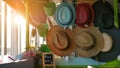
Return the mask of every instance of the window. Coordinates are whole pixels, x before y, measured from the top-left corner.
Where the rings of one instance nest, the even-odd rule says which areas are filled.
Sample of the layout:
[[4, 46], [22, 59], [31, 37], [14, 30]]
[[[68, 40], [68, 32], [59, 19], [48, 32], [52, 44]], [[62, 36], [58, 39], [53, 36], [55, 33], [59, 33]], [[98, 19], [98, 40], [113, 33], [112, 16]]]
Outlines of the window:
[[[1, 0], [0, 1], [0, 55], [16, 55], [25, 51], [26, 49], [26, 22], [24, 18], [17, 13], [3, 1]], [[30, 45], [32, 41], [34, 41], [34, 45], [39, 46], [41, 45], [39, 44], [43, 44], [43, 38], [39, 36], [38, 32], [36, 35], [36, 37], [32, 38], [31, 35], [32, 28], [35, 28], [31, 25], [29, 25], [29, 31], [30, 29], [29, 33], [30, 37], [29, 35], [30, 39], [29, 40]], [[46, 43], [45, 41], [44, 43]]]
[[25, 19], [23, 18], [13, 10], [7, 5], [2, 1], [0, 0], [0, 6], [1, 4], [0, 8], [1, 12], [0, 10], [0, 53], [1, 55], [5, 55], [9, 54], [11, 55], [15, 55], [24, 51], [25, 49], [25, 48], [26, 42], [25, 44], [26, 39], [25, 34], [26, 36], [25, 32], [26, 34], [26, 28]]
[[1, 8], [0, 15], [0, 33], [1, 31], [0, 36], [0, 54], [2, 55], [6, 55], [8, 54], [13, 55], [23, 52], [25, 48], [25, 39], [26, 41], [25, 37], [26, 39], [25, 35], [26, 31], [25, 25], [26, 27], [25, 21], [22, 17], [21, 18], [19, 14], [18, 14], [7, 5], [2, 1], [0, 3], [1, 4], [0, 8], [1, 6], [0, 10]]

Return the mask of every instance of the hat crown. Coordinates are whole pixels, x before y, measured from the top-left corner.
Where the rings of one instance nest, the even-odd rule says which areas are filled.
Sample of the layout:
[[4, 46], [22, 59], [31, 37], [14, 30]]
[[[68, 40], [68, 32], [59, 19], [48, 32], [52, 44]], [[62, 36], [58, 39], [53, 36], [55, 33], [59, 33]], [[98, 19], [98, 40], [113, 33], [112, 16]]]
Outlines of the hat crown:
[[87, 24], [88, 24], [90, 20], [90, 16], [89, 9], [86, 7], [81, 7], [81, 5], [78, 11], [79, 12], [78, 17], [79, 21], [80, 19], [80, 24], [84, 24], [82, 25]]
[[[101, 17], [101, 21], [102, 20], [101, 24], [103, 28], [110, 28], [114, 26], [114, 15], [113, 15], [109, 13], [105, 13], [107, 14], [103, 14]], [[109, 19], [109, 20], [108, 21], [108, 19]]]
[[75, 10], [74, 6], [68, 3], [64, 2], [62, 3], [61, 4], [57, 6], [55, 13], [55, 19], [57, 24], [63, 27], [68, 27], [74, 24], [75, 18]]
[[78, 26], [82, 27], [86, 27], [85, 28], [90, 26], [92, 23], [94, 19], [94, 11], [92, 7], [89, 3], [81, 3], [77, 5], [76, 10], [76, 22], [75, 22]]
[[[87, 28], [81, 28], [78, 26], [76, 26], [73, 30], [74, 32], [76, 43], [77, 44], [75, 52], [77, 52], [75, 53], [82, 57], [91, 57], [96, 55], [100, 52], [103, 47], [104, 43], [104, 39], [101, 32], [100, 33], [99, 29], [93, 26], [91, 26]], [[80, 44], [82, 39], [80, 41], [79, 38], [81, 37], [85, 38], [83, 39], [91, 42], [87, 43], [84, 44], [86, 45], [82, 44], [84, 45]], [[79, 37], [78, 39], [76, 38]]]
[[65, 32], [60, 31], [56, 31], [54, 37], [53, 35], [53, 40], [54, 46], [58, 49], [62, 50], [67, 48], [69, 40], [68, 39], [67, 34], [66, 36]]
[[95, 26], [106, 29], [112, 28], [114, 25], [114, 11], [112, 5], [108, 2], [107, 1], [103, 2], [101, 1], [103, 0], [100, 0], [96, 2], [95, 3], [93, 6], [93, 7], [95, 11], [95, 23], [94, 21]]
[[69, 24], [72, 18], [72, 14], [70, 8], [67, 6], [62, 6], [59, 10], [58, 16], [60, 16], [58, 18], [60, 22], [60, 23], [64, 25]]
[[84, 50], [89, 50], [95, 46], [95, 39], [93, 35], [89, 32], [85, 31], [83, 31], [83, 33], [82, 31], [78, 37], [77, 36], [78, 44], [79, 44], [78, 47]]

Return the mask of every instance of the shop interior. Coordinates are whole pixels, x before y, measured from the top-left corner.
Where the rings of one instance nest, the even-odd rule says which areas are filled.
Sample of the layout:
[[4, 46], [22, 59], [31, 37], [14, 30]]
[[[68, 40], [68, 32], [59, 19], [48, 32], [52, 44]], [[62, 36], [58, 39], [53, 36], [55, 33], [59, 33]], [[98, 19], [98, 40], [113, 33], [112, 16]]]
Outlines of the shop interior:
[[0, 68], [108, 68], [120, 68], [120, 0], [0, 0]]

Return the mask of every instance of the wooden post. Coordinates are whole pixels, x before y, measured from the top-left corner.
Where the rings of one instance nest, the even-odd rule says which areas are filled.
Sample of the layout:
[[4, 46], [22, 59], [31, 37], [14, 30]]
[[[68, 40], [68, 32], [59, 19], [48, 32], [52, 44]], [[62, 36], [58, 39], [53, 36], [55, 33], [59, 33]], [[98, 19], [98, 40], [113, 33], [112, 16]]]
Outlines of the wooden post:
[[28, 1], [30, 0], [26, 0], [26, 49], [27, 51], [30, 47], [29, 42], [29, 15], [28, 10], [29, 6], [29, 2]]

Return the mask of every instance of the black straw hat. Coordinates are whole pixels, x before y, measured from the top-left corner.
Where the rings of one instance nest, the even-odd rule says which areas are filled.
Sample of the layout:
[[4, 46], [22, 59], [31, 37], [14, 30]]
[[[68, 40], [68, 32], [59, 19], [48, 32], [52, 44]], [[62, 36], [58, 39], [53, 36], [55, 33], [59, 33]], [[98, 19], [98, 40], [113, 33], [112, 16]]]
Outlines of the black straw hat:
[[95, 18], [94, 22], [95, 26], [98, 26], [100, 28], [109, 28], [113, 27], [114, 22], [113, 24], [114, 20], [114, 12], [113, 8], [110, 3], [106, 1], [104, 2], [101, 0], [99, 0], [93, 4], [93, 6], [95, 14]]
[[120, 33], [119, 29], [114, 26], [114, 14], [113, 9], [110, 3], [106, 1], [104, 2], [101, 0], [99, 0], [95, 2], [93, 6], [94, 7], [95, 17], [95, 21], [94, 22], [95, 26], [99, 27], [100, 31], [104, 33], [107, 33], [112, 37], [113, 43], [111, 50], [107, 52], [101, 52], [94, 57], [93, 58], [93, 59], [103, 62], [107, 62], [115, 60], [120, 53]]

